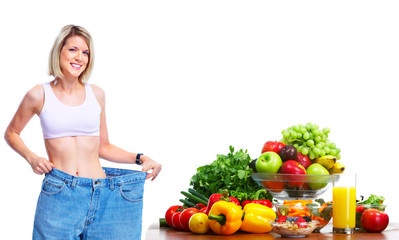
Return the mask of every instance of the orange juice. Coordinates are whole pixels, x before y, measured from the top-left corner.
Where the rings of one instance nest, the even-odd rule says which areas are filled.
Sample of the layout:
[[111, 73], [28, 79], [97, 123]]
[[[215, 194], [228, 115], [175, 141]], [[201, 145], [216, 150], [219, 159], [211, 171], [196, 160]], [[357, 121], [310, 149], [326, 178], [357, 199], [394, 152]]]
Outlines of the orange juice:
[[356, 220], [356, 187], [333, 187], [333, 228], [340, 228], [344, 229], [349, 228], [355, 228]]

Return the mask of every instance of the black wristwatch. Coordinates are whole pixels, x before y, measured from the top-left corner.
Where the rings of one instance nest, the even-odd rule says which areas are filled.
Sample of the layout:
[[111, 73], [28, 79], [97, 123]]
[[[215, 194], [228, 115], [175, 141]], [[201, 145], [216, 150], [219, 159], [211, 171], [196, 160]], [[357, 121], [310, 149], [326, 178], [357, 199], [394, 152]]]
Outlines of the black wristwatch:
[[142, 153], [138, 153], [136, 156], [136, 164], [141, 165], [140, 158], [143, 154]]

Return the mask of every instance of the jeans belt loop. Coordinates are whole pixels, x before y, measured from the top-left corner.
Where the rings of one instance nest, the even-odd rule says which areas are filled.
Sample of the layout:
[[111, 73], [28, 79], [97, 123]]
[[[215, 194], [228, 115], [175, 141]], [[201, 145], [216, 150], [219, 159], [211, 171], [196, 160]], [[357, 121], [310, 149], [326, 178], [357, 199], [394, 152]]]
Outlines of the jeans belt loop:
[[110, 190], [112, 190], [113, 192], [114, 188], [114, 178], [111, 178], [109, 179], [110, 183]]
[[71, 185], [71, 188], [74, 189], [76, 185], [77, 181], [77, 179], [74, 175], [73, 177]]

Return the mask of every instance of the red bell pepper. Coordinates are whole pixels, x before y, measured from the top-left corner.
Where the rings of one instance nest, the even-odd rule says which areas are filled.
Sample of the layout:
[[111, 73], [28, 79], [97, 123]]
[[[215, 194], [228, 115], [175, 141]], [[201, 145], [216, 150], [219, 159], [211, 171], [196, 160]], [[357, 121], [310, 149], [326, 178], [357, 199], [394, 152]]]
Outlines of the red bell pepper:
[[222, 201], [232, 202], [239, 206], [240, 206], [240, 202], [234, 197], [230, 197], [228, 196], [228, 192], [227, 190], [223, 190], [223, 194], [217, 194], [219, 193], [212, 194], [209, 198], [207, 208], [205, 213], [208, 215], [210, 210], [211, 210], [212, 206], [215, 202]]
[[257, 191], [254, 196], [254, 200], [246, 200], [241, 203], [242, 208], [244, 208], [245, 205], [249, 203], [256, 203], [267, 206], [267, 207], [271, 208], [272, 206], [272, 204], [270, 200], [264, 199], [259, 199], [260, 194], [264, 193], [265, 194], [266, 194], [266, 190], [265, 189], [261, 189]]

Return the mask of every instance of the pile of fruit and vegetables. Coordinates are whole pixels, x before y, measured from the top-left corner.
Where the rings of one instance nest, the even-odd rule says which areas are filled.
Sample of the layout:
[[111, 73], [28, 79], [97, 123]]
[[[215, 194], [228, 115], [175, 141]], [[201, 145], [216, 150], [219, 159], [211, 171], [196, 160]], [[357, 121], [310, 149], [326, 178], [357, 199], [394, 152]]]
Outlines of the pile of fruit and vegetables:
[[356, 228], [363, 228], [370, 232], [380, 232], [384, 230], [388, 226], [389, 222], [389, 218], [385, 211], [386, 206], [384, 203], [385, 199], [383, 196], [379, 196], [372, 194], [366, 199], [364, 199], [363, 195], [361, 200], [357, 200], [356, 207]]
[[[345, 172], [345, 167], [341, 160], [340, 150], [334, 143], [329, 140], [328, 136], [330, 132], [329, 128], [319, 129], [319, 125], [308, 123], [305, 125], [294, 125], [286, 129], [282, 130], [282, 139], [279, 141], [268, 141], [264, 144], [261, 155], [250, 164], [255, 172], [266, 174], [295, 174], [293, 175], [280, 175], [278, 180], [274, 181], [262, 181], [263, 186], [271, 192], [278, 193], [285, 190], [289, 197], [302, 197], [303, 190], [308, 190], [309, 196], [320, 194], [318, 191], [326, 187], [330, 178], [321, 178], [319, 175], [339, 174]], [[305, 182], [312, 179], [312, 181]], [[275, 176], [270, 177], [275, 178]]]
[[[318, 190], [326, 187], [327, 183], [317, 182], [306, 182], [296, 179], [290, 181], [258, 183], [251, 176], [258, 174], [287, 174], [291, 176], [302, 176], [339, 174], [345, 172], [345, 167], [341, 160], [340, 149], [328, 139], [329, 128], [320, 129], [316, 124], [309, 123], [305, 125], [294, 125], [282, 131], [282, 139], [278, 141], [267, 141], [263, 146], [260, 156], [254, 159], [250, 157], [246, 150], [241, 149], [237, 151], [231, 145], [229, 154], [218, 154], [216, 160], [207, 165], [198, 167], [196, 173], [190, 178], [190, 188], [186, 191], [181, 191], [181, 197], [178, 204], [169, 207], [160, 221], [160, 227], [168, 227], [197, 234], [207, 234], [230, 235], [238, 231], [253, 233], [266, 233], [272, 231], [282, 235], [301, 236], [320, 231], [330, 220], [332, 216], [332, 202], [326, 202], [322, 199], [313, 200], [307, 199], [286, 200], [281, 204], [272, 196], [282, 190], [294, 189], [307, 190]], [[357, 210], [358, 226], [372, 232], [383, 231], [389, 223], [384, 220], [378, 229], [368, 227], [378, 219], [385, 218], [383, 204], [384, 198], [373, 195], [367, 200], [359, 200]]]

